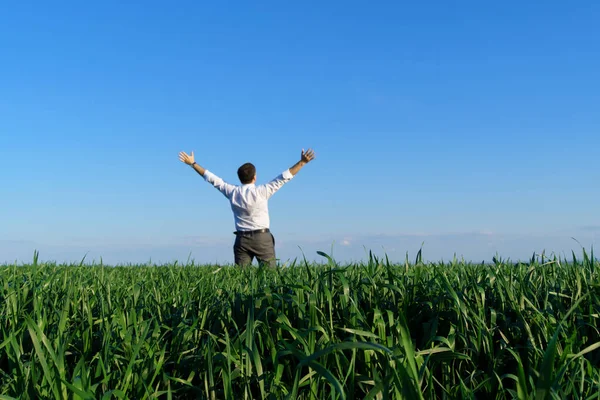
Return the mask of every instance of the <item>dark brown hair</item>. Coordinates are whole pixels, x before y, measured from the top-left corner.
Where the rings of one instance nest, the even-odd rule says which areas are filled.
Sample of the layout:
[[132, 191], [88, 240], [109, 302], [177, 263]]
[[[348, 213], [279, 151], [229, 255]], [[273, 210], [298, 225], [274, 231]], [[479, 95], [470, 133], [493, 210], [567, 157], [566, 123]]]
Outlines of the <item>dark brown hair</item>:
[[239, 167], [237, 174], [242, 184], [247, 184], [251, 182], [252, 181], [256, 174], [256, 169], [254, 165], [250, 163], [246, 163]]

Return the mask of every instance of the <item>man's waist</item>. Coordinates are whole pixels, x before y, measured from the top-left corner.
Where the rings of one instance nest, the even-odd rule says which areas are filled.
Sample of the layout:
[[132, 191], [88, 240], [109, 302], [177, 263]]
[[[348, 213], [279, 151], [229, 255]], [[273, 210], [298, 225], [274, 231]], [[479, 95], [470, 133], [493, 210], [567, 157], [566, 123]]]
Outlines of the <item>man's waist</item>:
[[234, 232], [233, 231], [234, 235], [249, 236], [254, 234], [263, 233], [269, 233], [271, 229], [267, 228], [262, 228], [264, 229], [248, 230], [238, 230]]

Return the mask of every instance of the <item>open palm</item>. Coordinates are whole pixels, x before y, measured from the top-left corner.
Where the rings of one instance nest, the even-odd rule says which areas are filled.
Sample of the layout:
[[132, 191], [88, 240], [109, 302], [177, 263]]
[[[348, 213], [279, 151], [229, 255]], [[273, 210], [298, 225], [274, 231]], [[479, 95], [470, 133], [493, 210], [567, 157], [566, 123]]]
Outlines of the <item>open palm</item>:
[[194, 153], [192, 150], [191, 155], [189, 155], [184, 152], [180, 152], [179, 155], [180, 162], [181, 161], [186, 164], [191, 165], [195, 162]]
[[313, 150], [311, 149], [305, 152], [303, 148], [302, 150], [301, 157], [302, 161], [306, 162], [307, 163], [311, 161], [315, 158], [315, 154]]

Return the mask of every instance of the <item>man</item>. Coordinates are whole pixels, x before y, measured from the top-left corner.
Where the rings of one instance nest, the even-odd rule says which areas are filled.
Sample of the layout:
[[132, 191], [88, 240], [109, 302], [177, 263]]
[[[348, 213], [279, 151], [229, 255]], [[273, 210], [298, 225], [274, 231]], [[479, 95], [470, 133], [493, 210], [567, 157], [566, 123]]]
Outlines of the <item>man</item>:
[[237, 186], [227, 183], [195, 162], [193, 150], [190, 156], [184, 152], [179, 152], [179, 159], [184, 163], [190, 166], [208, 182], [220, 191], [230, 202], [234, 217], [236, 229], [236, 238], [234, 246], [234, 252], [235, 264], [242, 266], [250, 265], [255, 256], [260, 263], [266, 263], [275, 268], [276, 263], [274, 246], [275, 240], [269, 229], [270, 221], [268, 210], [268, 201], [272, 195], [288, 182], [299, 172], [302, 167], [314, 159], [315, 155], [312, 148], [305, 152], [303, 148], [300, 161], [268, 183], [263, 185], [256, 185], [256, 170], [253, 164], [246, 163], [239, 167], [237, 172], [242, 186]]

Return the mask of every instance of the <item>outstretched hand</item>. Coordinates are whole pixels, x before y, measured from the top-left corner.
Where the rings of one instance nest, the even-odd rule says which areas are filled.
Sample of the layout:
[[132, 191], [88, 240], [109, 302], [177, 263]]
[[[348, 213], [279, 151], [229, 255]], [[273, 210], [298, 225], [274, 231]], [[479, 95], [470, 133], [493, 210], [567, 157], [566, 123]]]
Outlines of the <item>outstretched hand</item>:
[[181, 152], [180, 151], [179, 156], [180, 161], [188, 165], [192, 165], [195, 161], [194, 154], [193, 150], [189, 156], [186, 152]]
[[304, 149], [302, 149], [301, 158], [302, 161], [306, 163], [310, 162], [311, 161], [315, 158], [315, 154], [313, 150], [311, 149], [305, 152]]

